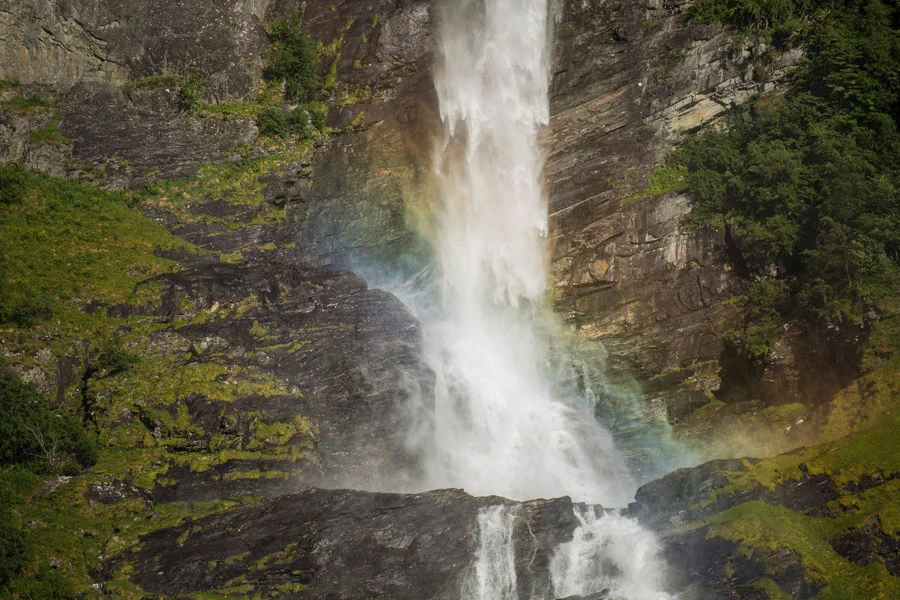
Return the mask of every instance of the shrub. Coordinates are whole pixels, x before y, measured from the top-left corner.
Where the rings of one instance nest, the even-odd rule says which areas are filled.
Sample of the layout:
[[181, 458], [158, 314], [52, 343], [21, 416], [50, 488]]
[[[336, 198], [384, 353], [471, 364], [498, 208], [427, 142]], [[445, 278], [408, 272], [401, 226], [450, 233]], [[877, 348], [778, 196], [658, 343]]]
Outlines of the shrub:
[[7, 366], [0, 364], [0, 466], [22, 465], [36, 473], [45, 474], [74, 474], [95, 463], [97, 459], [96, 443], [87, 435], [79, 419], [74, 416], [54, 409], [47, 398], [32, 385], [23, 383]]
[[261, 110], [257, 117], [257, 125], [261, 134], [277, 136], [295, 135], [302, 140], [308, 140], [314, 138], [317, 132], [324, 132], [326, 125], [327, 109], [322, 102], [310, 102], [291, 109], [270, 108]]
[[303, 29], [299, 15], [292, 13], [272, 23], [269, 29], [269, 36], [272, 44], [266, 56], [267, 62], [263, 75], [267, 81], [280, 81], [285, 83], [285, 99], [290, 102], [305, 103], [316, 99], [323, 85], [316, 71], [319, 58], [318, 46]]
[[31, 551], [23, 531], [11, 521], [10, 516], [0, 509], [0, 591], [16, 575], [22, 571], [31, 561]]
[[0, 205], [8, 205], [20, 203], [26, 190], [27, 174], [21, 166], [15, 163], [6, 164], [0, 165]]

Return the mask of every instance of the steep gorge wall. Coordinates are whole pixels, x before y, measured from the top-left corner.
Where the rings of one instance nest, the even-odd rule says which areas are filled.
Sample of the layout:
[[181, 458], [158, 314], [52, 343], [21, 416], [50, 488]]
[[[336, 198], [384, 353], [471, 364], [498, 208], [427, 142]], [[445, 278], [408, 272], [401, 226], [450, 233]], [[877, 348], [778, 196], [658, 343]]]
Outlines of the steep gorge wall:
[[724, 230], [686, 228], [681, 219], [691, 211], [691, 199], [680, 193], [649, 194], [646, 190], [652, 173], [680, 138], [762, 92], [774, 90], [799, 57], [799, 53], [780, 54], [770, 67], [761, 71], [752, 59], [757, 49], [750, 44], [736, 49], [730, 35], [719, 27], [685, 22], [687, 2], [565, 2], [559, 23], [547, 170], [550, 193], [552, 255], [557, 307], [583, 338], [601, 343], [609, 353], [605, 361], [612, 379], [635, 377], [652, 410], [662, 411], [674, 424], [707, 401], [719, 387], [724, 333], [739, 323], [740, 311], [733, 299], [745, 286], [731, 259]]

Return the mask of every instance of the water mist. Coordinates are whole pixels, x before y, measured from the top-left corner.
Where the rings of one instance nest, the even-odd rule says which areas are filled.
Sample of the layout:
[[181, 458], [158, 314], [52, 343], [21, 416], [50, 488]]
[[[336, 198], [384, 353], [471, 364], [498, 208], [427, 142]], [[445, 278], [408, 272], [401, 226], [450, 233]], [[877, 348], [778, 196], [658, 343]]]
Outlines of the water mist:
[[537, 134], [549, 121], [548, 81], [550, 37], [547, 0], [457, 0], [443, 3], [435, 15], [439, 48], [435, 82], [445, 134], [438, 144], [435, 160], [439, 205], [436, 211], [435, 269], [432, 302], [414, 301], [412, 306], [423, 323], [427, 361], [437, 376], [435, 411], [424, 419], [414, 443], [426, 462], [429, 487], [462, 487], [476, 495], [494, 494], [517, 499], [570, 495], [575, 500], [622, 506], [629, 499], [634, 487], [609, 435], [593, 418], [591, 407], [573, 393], [561, 393], [551, 360], [544, 324], [551, 321], [546, 306], [546, 257], [547, 203], [541, 181], [543, 164]]
[[[609, 433], [595, 421], [591, 405], [561, 383], [550, 347], [555, 321], [547, 305], [547, 202], [542, 183], [543, 159], [538, 141], [539, 131], [549, 123], [550, 18], [548, 0], [447, 0], [436, 6], [437, 61], [434, 79], [445, 133], [436, 147], [435, 266], [426, 275], [431, 284], [418, 294], [404, 295], [423, 324], [425, 357], [436, 375], [435, 404], [418, 406], [409, 445], [424, 459], [429, 488], [460, 487], [475, 495], [497, 495], [518, 500], [567, 496], [578, 502], [621, 507], [631, 499], [635, 487]], [[654, 537], [622, 517], [603, 517], [601, 512], [575, 512], [580, 524], [572, 541], [556, 549], [551, 573], [557, 597], [609, 589], [626, 600], [656, 600], [667, 597], [657, 591], [659, 567]], [[478, 519], [480, 545], [462, 596], [484, 600], [517, 600], [512, 526], [519, 517], [514, 506], [484, 508]]]

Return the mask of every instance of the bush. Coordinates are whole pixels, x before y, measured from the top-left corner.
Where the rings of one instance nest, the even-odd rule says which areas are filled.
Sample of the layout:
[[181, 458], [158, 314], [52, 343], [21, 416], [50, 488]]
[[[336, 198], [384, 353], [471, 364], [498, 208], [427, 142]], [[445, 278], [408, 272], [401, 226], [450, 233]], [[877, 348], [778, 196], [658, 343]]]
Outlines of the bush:
[[[749, 278], [768, 282], [755, 285], [747, 297], [747, 321], [741, 343], [750, 354], [763, 354], [775, 316], [811, 321], [861, 320], [868, 307], [900, 290], [900, 60], [900, 6], [875, 0], [862, 3], [837, 4], [830, 12], [818, 14], [808, 27], [808, 64], [783, 102], [762, 102], [732, 113], [726, 130], [709, 130], [688, 141], [673, 155], [673, 164], [687, 167], [686, 182], [698, 199], [691, 219], [703, 224], [724, 224]], [[750, 7], [752, 2], [705, 0], [694, 8], [725, 7]], [[806, 5], [794, 2], [795, 12]], [[778, 294], [764, 293], [764, 285]]]
[[0, 165], [0, 205], [10, 205], [20, 203], [25, 192], [26, 188], [27, 174], [21, 166], [15, 163], [6, 164]]
[[305, 103], [316, 99], [322, 87], [321, 81], [317, 73], [319, 54], [318, 46], [303, 29], [300, 16], [294, 13], [273, 22], [269, 29], [269, 36], [272, 44], [266, 56], [267, 64], [262, 75], [268, 81], [280, 81], [285, 83], [285, 99], [290, 102]]
[[0, 510], [0, 591], [15, 576], [21, 572], [31, 561], [31, 551], [24, 533], [20, 528], [12, 523], [11, 516]]
[[75, 600], [84, 596], [75, 592], [71, 583], [66, 580], [62, 573], [47, 563], [42, 563], [33, 571], [29, 570], [26, 576], [20, 577], [13, 581], [7, 589], [13, 597], [23, 600]]
[[310, 102], [291, 109], [268, 108], [261, 111], [257, 117], [257, 125], [261, 134], [282, 137], [288, 135], [295, 135], [302, 140], [312, 139], [318, 133], [323, 133], [326, 126], [327, 109], [322, 102]]
[[22, 465], [36, 473], [49, 475], [66, 474], [76, 474], [97, 461], [97, 445], [86, 433], [80, 421], [73, 415], [54, 410], [47, 398], [38, 392], [35, 386], [21, 382], [7, 366], [0, 364], [0, 456], [0, 466]]

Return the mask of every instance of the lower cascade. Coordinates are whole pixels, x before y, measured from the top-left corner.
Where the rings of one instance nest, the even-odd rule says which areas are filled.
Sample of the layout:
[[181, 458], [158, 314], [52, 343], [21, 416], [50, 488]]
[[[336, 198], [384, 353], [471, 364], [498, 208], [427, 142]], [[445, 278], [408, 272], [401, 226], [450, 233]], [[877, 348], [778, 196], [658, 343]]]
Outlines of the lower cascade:
[[607, 593], [610, 599], [637, 600], [667, 600], [671, 597], [662, 591], [662, 574], [660, 568], [659, 547], [655, 536], [641, 527], [637, 522], [614, 513], [606, 513], [599, 507], [575, 506], [575, 514], [581, 525], [574, 531], [573, 540], [556, 548], [551, 564], [551, 578], [556, 597], [585, 596]]
[[517, 579], [515, 567], [515, 556], [513, 540], [513, 526], [518, 513], [519, 506], [498, 505], [481, 509], [478, 516], [479, 542], [475, 562], [464, 584], [462, 598], [482, 600], [517, 600]]
[[[534, 591], [530, 600], [579, 597], [594, 600], [671, 600], [671, 596], [663, 591], [663, 581], [659, 555], [660, 549], [655, 536], [641, 527], [637, 522], [597, 506], [575, 505], [573, 511], [579, 525], [573, 532], [572, 540], [554, 547], [550, 564], [550, 589]], [[475, 558], [463, 585], [461, 600], [518, 600], [515, 536], [516, 521], [521, 519], [521, 505], [496, 505], [480, 509], [477, 520], [479, 536]]]

